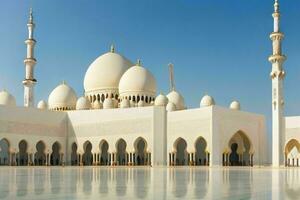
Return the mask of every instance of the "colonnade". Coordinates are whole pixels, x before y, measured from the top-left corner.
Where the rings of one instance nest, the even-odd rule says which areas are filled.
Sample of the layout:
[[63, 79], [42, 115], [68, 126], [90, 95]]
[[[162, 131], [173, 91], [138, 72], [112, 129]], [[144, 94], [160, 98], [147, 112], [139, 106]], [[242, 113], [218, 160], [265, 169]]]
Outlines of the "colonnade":
[[[174, 152], [170, 152], [169, 155], [168, 159], [169, 161], [169, 166], [187, 165], [192, 166], [209, 166], [210, 160], [210, 154], [209, 152], [205, 152], [205, 158], [203, 159], [199, 158], [198, 161], [196, 157], [197, 152], [185, 152], [186, 156], [184, 157], [182, 162], [179, 161], [177, 157], [177, 152], [173, 151]], [[185, 160], [186, 159], [188, 160]]]
[[247, 160], [245, 160], [244, 155], [244, 153], [239, 153], [238, 152], [237, 157], [239, 159], [235, 160], [230, 159], [231, 152], [226, 152], [222, 154], [222, 162], [223, 166], [253, 166], [253, 159], [254, 155], [253, 153], [249, 153], [249, 159]]
[[133, 152], [131, 152], [125, 153], [125, 156], [123, 160], [118, 159], [117, 155], [118, 155], [117, 151], [112, 153], [107, 153], [107, 159], [100, 159], [102, 158], [101, 153], [92, 153], [92, 159], [90, 164], [88, 163], [84, 163], [83, 157], [83, 153], [78, 153], [76, 159], [71, 161], [71, 165], [76, 165], [81, 166], [86, 165], [90, 165], [97, 166], [95, 165], [104, 166], [123, 166], [121, 165], [128, 166], [138, 166], [136, 165], [145, 166], [151, 166], [151, 152], [145, 152], [142, 160], [139, 160], [138, 157], [137, 153]]

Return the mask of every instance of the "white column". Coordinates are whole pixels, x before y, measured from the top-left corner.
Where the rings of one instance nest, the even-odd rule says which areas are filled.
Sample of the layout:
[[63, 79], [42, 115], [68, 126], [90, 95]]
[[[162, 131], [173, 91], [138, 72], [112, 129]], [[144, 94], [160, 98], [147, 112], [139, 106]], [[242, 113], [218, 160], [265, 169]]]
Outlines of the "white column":
[[30, 16], [28, 24], [27, 22], [28, 32], [28, 39], [24, 42], [27, 46], [27, 55], [25, 59], [24, 58], [25, 68], [25, 79], [23, 80], [24, 90], [24, 106], [27, 107], [34, 107], [34, 87], [37, 81], [34, 77], [34, 67], [36, 63], [36, 59], [34, 57], [34, 49], [36, 41], [33, 37], [34, 29], [35, 25], [33, 21], [32, 9], [31, 11], [30, 9]]
[[279, 5], [277, 0], [274, 5], [274, 11], [273, 15], [274, 21], [274, 31], [269, 35], [273, 43], [273, 52], [269, 59], [272, 64], [271, 78], [272, 80], [272, 165], [275, 167], [284, 166], [284, 149], [285, 137], [284, 116], [284, 111], [283, 81], [285, 74], [283, 68], [283, 64], [286, 58], [282, 53], [281, 48], [281, 42], [284, 36], [284, 34], [280, 32], [279, 22], [280, 20]]

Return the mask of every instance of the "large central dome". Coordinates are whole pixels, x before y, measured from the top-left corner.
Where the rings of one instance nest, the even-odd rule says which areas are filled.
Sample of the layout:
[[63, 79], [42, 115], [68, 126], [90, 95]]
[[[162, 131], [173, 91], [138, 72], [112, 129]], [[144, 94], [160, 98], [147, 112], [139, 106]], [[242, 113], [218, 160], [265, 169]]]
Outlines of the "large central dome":
[[[91, 101], [100, 100], [97, 96], [103, 96], [107, 98], [106, 96], [114, 95], [118, 95], [118, 87], [120, 79], [126, 70], [130, 68], [133, 64], [127, 59], [121, 55], [114, 52], [114, 48], [112, 47], [110, 52], [104, 54], [97, 58], [89, 67], [85, 75], [84, 82], [85, 95], [90, 97]], [[104, 102], [104, 98], [100, 101]]]

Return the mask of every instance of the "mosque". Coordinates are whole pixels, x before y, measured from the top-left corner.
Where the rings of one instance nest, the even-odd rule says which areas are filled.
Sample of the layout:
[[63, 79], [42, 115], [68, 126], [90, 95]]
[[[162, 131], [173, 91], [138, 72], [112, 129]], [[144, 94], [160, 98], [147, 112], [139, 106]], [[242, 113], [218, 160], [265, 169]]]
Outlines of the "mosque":
[[[28, 24], [28, 39], [24, 41], [27, 46], [27, 55], [24, 61], [25, 66], [24, 93], [24, 106], [17, 106], [15, 98], [6, 90], [0, 91], [0, 165], [24, 166], [43, 165], [47, 166], [60, 165], [72, 165], [133, 166], [137, 165], [150, 166], [177, 166], [181, 165], [200, 166], [260, 166], [267, 165], [271, 159], [268, 150], [266, 124], [265, 117], [259, 114], [243, 111], [240, 104], [237, 100], [232, 101], [228, 107], [217, 106], [213, 96], [205, 95], [200, 101], [199, 108], [186, 108], [184, 97], [175, 89], [173, 74], [173, 65], [169, 64], [170, 76], [170, 92], [166, 95], [157, 93], [157, 87], [156, 80], [148, 68], [143, 65], [140, 60], [134, 63], [116, 51], [114, 47], [94, 60], [87, 69], [83, 82], [84, 96], [78, 97], [75, 91], [65, 82], [61, 83], [50, 93], [47, 101], [42, 100], [36, 105], [34, 99], [34, 86], [38, 83], [34, 76], [34, 71], [37, 61], [34, 55], [35, 44], [34, 33], [35, 24], [31, 10]], [[279, 21], [280, 17], [278, 0], [275, 0], [273, 17], [274, 21], [274, 30], [270, 36], [273, 43], [273, 54], [268, 58], [272, 65], [271, 77], [272, 83], [272, 103], [273, 119], [272, 160], [273, 166], [299, 166], [300, 138], [299, 132], [300, 117], [283, 117], [283, 90], [282, 86], [285, 73], [282, 66], [285, 59], [281, 51], [281, 42], [284, 36], [279, 29]]]

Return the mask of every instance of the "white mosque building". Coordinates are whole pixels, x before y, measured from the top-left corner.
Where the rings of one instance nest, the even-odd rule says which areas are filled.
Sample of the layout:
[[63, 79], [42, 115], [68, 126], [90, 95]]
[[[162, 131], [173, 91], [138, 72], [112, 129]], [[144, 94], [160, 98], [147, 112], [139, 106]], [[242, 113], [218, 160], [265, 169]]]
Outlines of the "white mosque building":
[[[122, 165], [169, 166], [185, 165], [224, 166], [260, 166], [269, 164], [267, 136], [265, 117], [259, 114], [243, 111], [238, 101], [234, 100], [226, 107], [217, 106], [213, 97], [206, 95], [200, 100], [199, 108], [190, 109], [186, 107], [184, 97], [175, 89], [173, 81], [173, 66], [169, 64], [171, 89], [168, 95], [158, 94], [156, 80], [148, 68], [144, 67], [139, 59], [136, 64], [117, 52], [112, 45], [110, 51], [96, 58], [87, 69], [83, 82], [84, 90], [84, 96], [78, 97], [75, 91], [65, 82], [61, 83], [51, 92], [47, 101], [40, 101], [35, 108], [34, 95], [34, 87], [37, 81], [34, 77], [34, 70], [36, 62], [34, 55], [35, 40], [34, 35], [34, 21], [31, 11], [28, 25], [29, 36], [25, 42], [27, 46], [27, 56], [24, 61], [26, 74], [23, 82], [24, 88], [24, 106], [16, 106], [16, 100], [9, 92], [4, 90], [0, 92], [0, 165], [93, 165], [116, 166]], [[274, 32], [270, 35], [273, 42], [273, 54], [269, 59], [272, 64], [273, 123], [272, 160], [274, 166], [292, 165], [299, 166], [300, 136], [300, 117], [283, 117], [283, 106], [282, 83], [284, 76], [282, 65], [285, 58], [281, 52], [281, 42], [283, 35], [279, 29], [279, 5], [275, 0], [274, 23]]]

